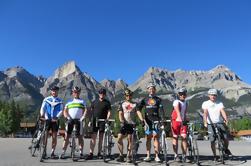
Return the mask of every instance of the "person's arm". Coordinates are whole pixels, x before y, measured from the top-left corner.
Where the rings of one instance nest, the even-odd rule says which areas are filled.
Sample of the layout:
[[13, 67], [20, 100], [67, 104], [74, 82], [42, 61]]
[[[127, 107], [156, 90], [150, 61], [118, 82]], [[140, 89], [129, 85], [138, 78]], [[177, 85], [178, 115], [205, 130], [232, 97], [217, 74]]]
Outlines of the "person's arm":
[[207, 109], [203, 109], [204, 112], [203, 117], [204, 126], [207, 127], [207, 123], [208, 111]]
[[223, 118], [225, 124], [227, 125], [228, 123], [228, 119], [225, 111], [223, 107], [220, 111]]
[[125, 121], [125, 119], [123, 113], [122, 103], [120, 103], [118, 109], [119, 115], [119, 119], [120, 123], [124, 123]]
[[137, 113], [137, 115], [141, 122], [144, 122], [144, 119], [141, 112], [138, 110]]
[[174, 106], [174, 110], [176, 111], [177, 116], [176, 121], [181, 122], [182, 122], [182, 120], [180, 112], [179, 103], [178, 104]]
[[111, 116], [111, 105], [109, 101], [108, 102], [108, 106], [107, 110], [108, 108], [107, 118], [106, 118], [108, 121]]
[[45, 104], [46, 104], [45, 100], [43, 100], [40, 110], [40, 117], [44, 117], [45, 115]]
[[63, 109], [63, 103], [61, 101], [60, 106], [60, 110], [57, 115], [56, 118], [59, 119], [63, 112], [64, 107]]
[[66, 107], [65, 106], [64, 113], [65, 118], [68, 118], [66, 119], [71, 120], [71, 118], [68, 112], [68, 108]]

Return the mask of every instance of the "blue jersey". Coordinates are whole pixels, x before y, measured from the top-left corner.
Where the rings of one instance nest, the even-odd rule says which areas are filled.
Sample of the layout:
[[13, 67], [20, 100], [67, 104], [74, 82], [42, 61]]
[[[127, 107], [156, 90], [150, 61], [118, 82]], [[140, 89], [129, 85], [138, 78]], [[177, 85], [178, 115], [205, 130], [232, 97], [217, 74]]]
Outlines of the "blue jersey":
[[50, 97], [46, 97], [43, 101], [40, 111], [40, 115], [45, 117], [45, 119], [55, 119], [60, 117], [62, 113], [63, 109], [63, 104], [61, 99], [57, 97], [49, 96]]

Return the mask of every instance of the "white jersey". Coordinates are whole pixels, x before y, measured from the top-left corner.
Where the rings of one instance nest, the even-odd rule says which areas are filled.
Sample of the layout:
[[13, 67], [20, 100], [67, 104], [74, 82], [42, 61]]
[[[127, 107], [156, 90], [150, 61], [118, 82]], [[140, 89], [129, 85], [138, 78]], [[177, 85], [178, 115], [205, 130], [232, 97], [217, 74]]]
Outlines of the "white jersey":
[[185, 119], [185, 118], [187, 107], [187, 102], [186, 101], [176, 100], [173, 102], [173, 107], [175, 107], [179, 106], [180, 108], [180, 114], [183, 122]]
[[136, 124], [136, 115], [137, 111], [136, 107], [137, 109], [137, 104], [133, 102], [125, 101], [121, 103], [118, 109], [120, 111], [122, 111], [126, 122], [129, 124]]
[[[212, 121], [212, 123], [223, 123], [223, 119], [222, 121], [220, 110], [224, 108], [224, 106], [222, 102], [214, 102], [210, 100], [203, 102], [202, 107], [203, 110], [207, 110], [208, 112], [208, 117], [209, 115]], [[211, 124], [209, 120], [209, 118], [207, 118], [207, 123], [210, 124]]]
[[66, 106], [65, 104], [65, 109], [68, 109], [68, 113], [71, 119], [81, 119], [84, 113], [84, 111], [86, 107], [85, 101], [81, 99], [77, 99], [75, 98], [67, 102]]

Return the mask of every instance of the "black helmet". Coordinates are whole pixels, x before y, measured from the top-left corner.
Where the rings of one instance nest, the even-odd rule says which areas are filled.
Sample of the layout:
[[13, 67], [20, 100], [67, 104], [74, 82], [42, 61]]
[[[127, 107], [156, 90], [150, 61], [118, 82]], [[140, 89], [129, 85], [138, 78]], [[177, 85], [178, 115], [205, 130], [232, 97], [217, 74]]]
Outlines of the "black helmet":
[[124, 94], [126, 96], [132, 96], [133, 92], [129, 89], [125, 89]]
[[103, 94], [106, 95], [106, 89], [102, 88], [98, 91], [99, 94]]
[[78, 92], [78, 94], [81, 90], [82, 89], [76, 86], [75, 85], [72, 89], [72, 92]]
[[52, 91], [58, 91], [59, 89], [59, 87], [57, 86], [53, 86], [49, 89]]

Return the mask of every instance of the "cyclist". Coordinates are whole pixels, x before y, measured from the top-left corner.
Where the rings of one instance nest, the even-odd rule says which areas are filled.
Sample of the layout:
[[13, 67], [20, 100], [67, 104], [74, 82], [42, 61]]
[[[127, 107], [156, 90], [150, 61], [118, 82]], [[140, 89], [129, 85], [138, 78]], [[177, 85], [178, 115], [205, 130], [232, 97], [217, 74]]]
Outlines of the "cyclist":
[[182, 142], [181, 141], [182, 157], [182, 162], [188, 162], [190, 161], [186, 158], [187, 146], [187, 138], [186, 140], [187, 134], [187, 125], [185, 124], [187, 121], [187, 111], [188, 105], [185, 99], [186, 99], [187, 95], [187, 91], [186, 88], [183, 87], [178, 89], [177, 99], [173, 102], [173, 110], [171, 116], [171, 126], [173, 139], [172, 140], [174, 155], [174, 161], [178, 161], [180, 160], [178, 154], [178, 137], [181, 136]]
[[[106, 99], [105, 100], [106, 94], [106, 89], [102, 88], [98, 91], [99, 95], [99, 98], [91, 104], [91, 112], [93, 131], [90, 142], [90, 153], [87, 157], [86, 159], [89, 160], [93, 159], [93, 154], [96, 143], [97, 132], [99, 132], [99, 137], [98, 152], [97, 157], [99, 158], [103, 157], [101, 155], [102, 144], [105, 127], [105, 122], [97, 122], [98, 119], [104, 119], [108, 120], [110, 116], [111, 112], [111, 106], [110, 102]], [[97, 123], [97, 127], [96, 125]]]
[[151, 147], [151, 140], [153, 137], [154, 143], [155, 161], [157, 162], [161, 162], [161, 161], [158, 155], [159, 151], [159, 131], [157, 125], [158, 124], [154, 124], [154, 121], [158, 121], [162, 119], [160, 118], [164, 118], [164, 114], [163, 105], [161, 104], [161, 100], [160, 98], [156, 96], [156, 85], [152, 83], [150, 83], [147, 87], [147, 88], [149, 95], [141, 101], [138, 107], [139, 110], [143, 110], [141, 109], [145, 108], [145, 118], [146, 126], [145, 124], [146, 143], [147, 155], [145, 159], [144, 157], [144, 161], [149, 162], [151, 161], [150, 155]]
[[73, 86], [72, 93], [73, 99], [70, 100], [66, 103], [64, 111], [64, 117], [67, 118], [66, 127], [65, 137], [63, 145], [63, 151], [60, 157], [62, 159], [66, 158], [65, 157], [65, 152], [69, 143], [69, 139], [71, 135], [73, 130], [74, 124], [76, 125], [78, 140], [79, 140], [80, 152], [80, 158], [84, 157], [83, 156], [83, 148], [84, 144], [83, 139], [83, 127], [82, 122], [85, 118], [87, 112], [86, 105], [85, 101], [84, 100], [80, 98], [80, 94], [81, 90], [79, 87], [75, 86], [74, 88]]
[[[52, 143], [51, 158], [54, 159], [59, 157], [55, 155], [55, 151], [57, 143], [57, 134], [59, 126], [58, 120], [62, 113], [63, 107], [62, 100], [56, 96], [58, 96], [59, 87], [55, 86], [53, 86], [50, 90], [51, 96], [45, 98], [43, 101], [40, 111], [40, 116], [45, 118], [46, 128], [47, 131], [52, 130]], [[47, 143], [48, 136], [46, 139], [46, 145]], [[46, 156], [45, 154], [44, 158]]]
[[214, 131], [213, 127], [211, 123], [213, 123], [222, 130], [219, 131], [223, 132], [225, 147], [226, 148], [225, 153], [228, 155], [232, 155], [229, 149], [228, 148], [229, 143], [228, 138], [229, 133], [227, 128], [228, 120], [226, 113], [224, 110], [224, 106], [222, 102], [218, 101], [217, 100], [217, 90], [215, 89], [209, 89], [208, 93], [209, 99], [208, 101], [203, 102], [202, 107], [202, 108], [204, 111], [204, 126], [208, 128], [209, 138], [211, 142], [211, 147], [214, 157], [214, 161], [217, 161], [216, 154], [215, 142], [216, 138], [214, 136]]
[[136, 123], [136, 114], [140, 120], [142, 125], [144, 126], [144, 120], [140, 111], [138, 110], [137, 109], [137, 103], [133, 102], [132, 99], [133, 92], [127, 88], [124, 92], [125, 100], [119, 104], [118, 110], [119, 112], [119, 119], [121, 124], [121, 128], [119, 133], [118, 136], [118, 147], [120, 155], [118, 159], [117, 160], [118, 162], [122, 162], [124, 161], [123, 150], [123, 137], [124, 139], [127, 135], [128, 141], [128, 147], [127, 158], [127, 162], [132, 162], [132, 140], [133, 128], [135, 127]]

